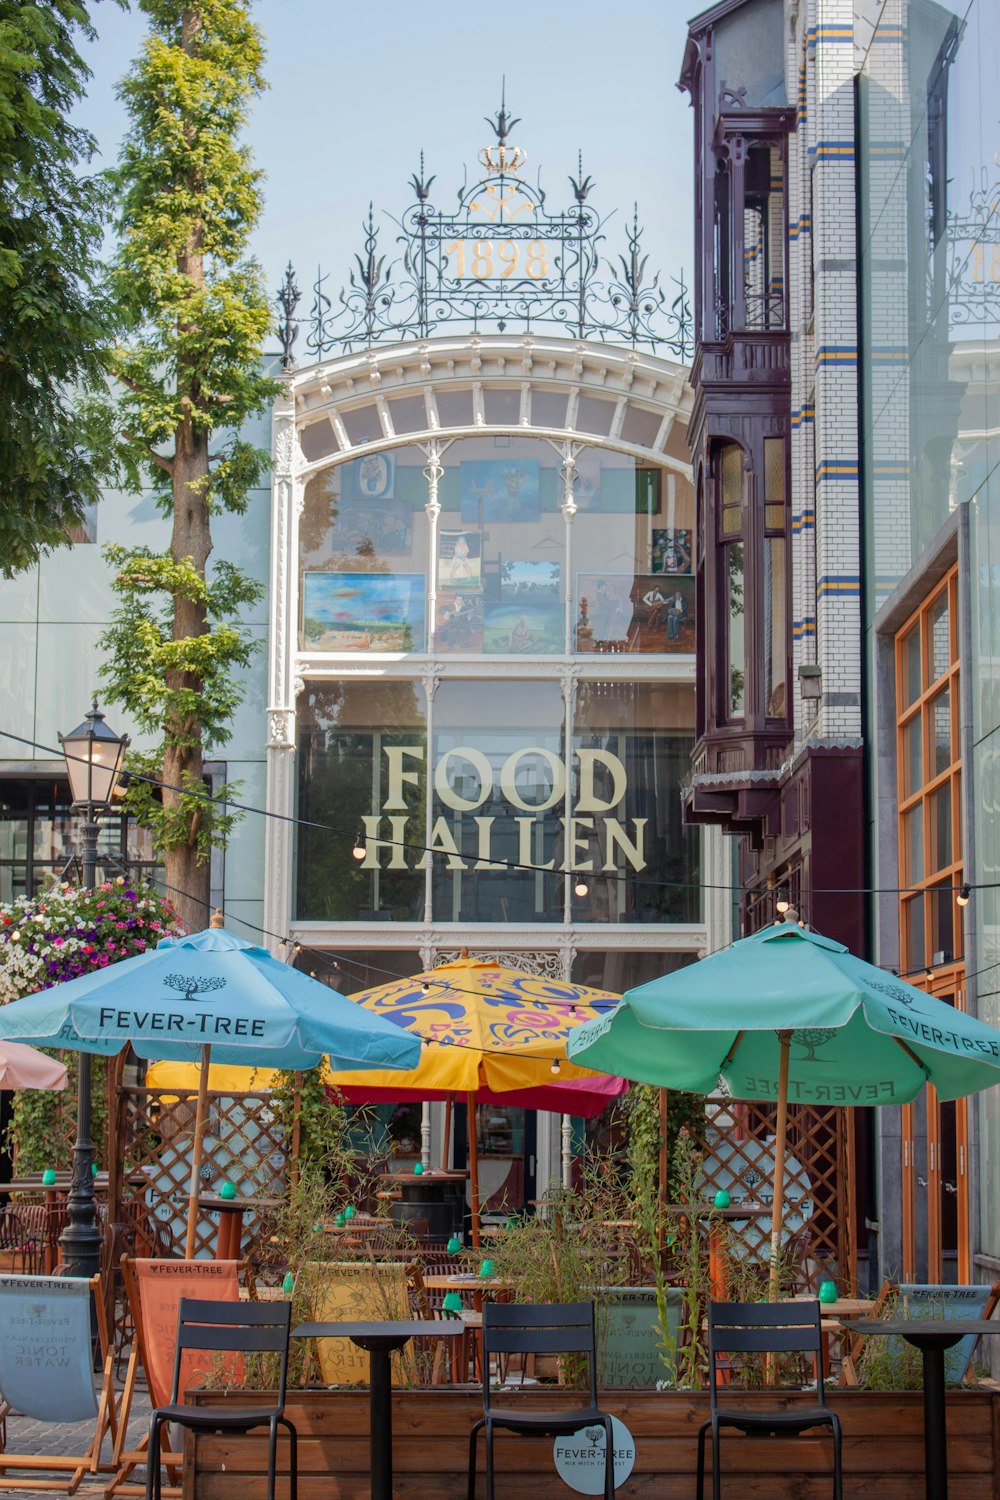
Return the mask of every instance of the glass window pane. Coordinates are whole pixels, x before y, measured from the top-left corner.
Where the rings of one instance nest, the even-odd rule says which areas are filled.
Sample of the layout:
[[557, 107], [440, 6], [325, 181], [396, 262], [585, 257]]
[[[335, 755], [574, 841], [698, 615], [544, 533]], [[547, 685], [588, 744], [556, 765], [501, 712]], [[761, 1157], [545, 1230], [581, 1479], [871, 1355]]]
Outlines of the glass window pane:
[[940, 869], [951, 864], [953, 858], [952, 823], [952, 787], [950, 781], [932, 795], [930, 810], [930, 825], [932, 842], [931, 857], [931, 869]]
[[367, 443], [378, 441], [383, 435], [377, 408], [373, 401], [362, 406], [340, 414], [345, 429], [352, 444], [356, 446]]
[[533, 388], [531, 399], [531, 421], [538, 426], [559, 429], [565, 428], [568, 399], [566, 394], [556, 391], [549, 391]]
[[902, 676], [902, 703], [904, 708], [914, 703], [921, 693], [920, 631], [916, 624], [901, 641]]
[[744, 714], [745, 692], [744, 574], [744, 552], [742, 543], [733, 543], [724, 548], [725, 588], [727, 603], [727, 616], [728, 670], [726, 691], [727, 695], [726, 717], [740, 717]]
[[962, 910], [955, 905], [954, 893], [949, 883], [933, 889], [930, 895], [932, 920], [931, 945], [931, 960], [936, 966], [949, 962], [961, 954], [955, 942], [956, 924], [956, 913]]
[[767, 528], [783, 528], [785, 523], [785, 448], [784, 439], [780, 437], [764, 438], [764, 478], [765, 524]]
[[764, 687], [767, 717], [782, 718], [786, 712], [786, 612], [785, 539], [771, 538], [765, 541], [764, 600], [764, 637], [765, 657]]
[[615, 411], [615, 403], [591, 396], [583, 395], [579, 398], [576, 421], [576, 430], [606, 436], [610, 433], [611, 425]]
[[300, 644], [305, 651], [346, 653], [377, 652], [394, 654], [423, 651], [426, 647], [430, 524], [425, 509], [427, 500], [426, 457], [417, 446], [408, 446], [348, 461], [315, 475], [306, 486], [300, 532], [302, 618]]
[[691, 575], [695, 514], [693, 486], [676, 475], [636, 464], [630, 456], [587, 450], [577, 458], [577, 514], [573, 522], [573, 558], [576, 587], [574, 649], [581, 653], [694, 653], [694, 581]]
[[558, 453], [547, 442], [510, 435], [464, 439], [450, 445], [443, 459], [444, 472], [439, 491], [442, 508], [437, 531], [437, 586], [433, 649], [442, 653], [515, 656], [562, 655], [567, 648], [566, 522], [561, 509], [563, 495]]
[[578, 691], [570, 782], [570, 859], [573, 869], [586, 873], [589, 887], [586, 897], [573, 897], [573, 917], [580, 922], [698, 921], [700, 917], [699, 877], [700, 845], [698, 830], [683, 824], [679, 791], [693, 743], [693, 702], [689, 691], [678, 686], [583, 682]]
[[931, 608], [929, 624], [933, 678], [935, 680], [947, 671], [951, 663], [948, 595], [946, 589], [935, 602]]
[[[564, 701], [559, 683], [446, 681], [440, 684], [434, 699], [433, 802], [431, 846], [444, 852], [433, 856], [433, 906], [435, 922], [555, 922], [564, 919], [565, 878], [562, 873], [566, 793]], [[535, 871], [508, 866], [539, 866]]]
[[520, 392], [518, 388], [493, 389], [487, 388], [484, 392], [484, 410], [485, 420], [488, 425], [505, 425], [516, 426], [519, 420], [520, 410]]
[[906, 968], [911, 971], [921, 968], [926, 963], [924, 913], [924, 897], [921, 893], [907, 899], [903, 906], [905, 941]]
[[471, 390], [437, 390], [435, 398], [440, 420], [443, 427], [471, 427], [474, 421], [473, 395]]
[[[424, 910], [424, 876], [418, 867], [425, 842], [425, 794], [426, 720], [423, 689], [412, 682], [348, 682], [309, 686], [298, 699], [297, 724], [298, 813], [295, 912], [300, 920], [420, 920]], [[359, 826], [367, 833], [367, 853], [363, 862], [353, 860], [351, 851]], [[378, 837], [392, 841], [379, 847]]]
[[722, 505], [720, 522], [722, 534], [726, 536], [739, 535], [742, 525], [742, 508], [744, 475], [742, 450], [735, 444], [725, 444], [721, 451], [721, 499]]
[[903, 752], [903, 795], [909, 797], [923, 784], [922, 724], [919, 713], [907, 723], [902, 732]]
[[921, 803], [906, 813], [904, 820], [905, 882], [909, 885], [915, 885], [924, 880], [923, 804]]
[[950, 693], [947, 689], [933, 700], [931, 707], [933, 774], [938, 774], [947, 769], [952, 760], [951, 747], [951, 726]]
[[744, 168], [745, 193], [743, 219], [744, 235], [744, 280], [747, 328], [780, 328], [784, 322], [784, 208], [782, 155], [780, 148], [758, 145], [748, 150]]
[[422, 396], [409, 396], [388, 399], [387, 404], [393, 428], [396, 434], [425, 431], [429, 426], [425, 403]]

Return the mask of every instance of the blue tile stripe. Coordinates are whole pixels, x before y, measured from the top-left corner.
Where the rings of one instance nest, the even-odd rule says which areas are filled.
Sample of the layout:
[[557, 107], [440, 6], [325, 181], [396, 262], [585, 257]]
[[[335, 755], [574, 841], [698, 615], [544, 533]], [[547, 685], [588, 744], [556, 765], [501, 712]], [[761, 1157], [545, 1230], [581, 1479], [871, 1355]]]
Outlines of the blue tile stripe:
[[816, 482], [829, 481], [857, 481], [859, 471], [857, 463], [825, 461], [817, 465], [815, 472]]
[[815, 512], [812, 510], [805, 510], [798, 516], [793, 516], [793, 520], [792, 524], [793, 534], [799, 534], [815, 530]]
[[827, 140], [817, 142], [812, 151], [818, 161], [853, 163], [855, 152], [854, 141]]
[[860, 578], [856, 575], [824, 575], [819, 580], [817, 587], [817, 593], [820, 598], [829, 596], [856, 597], [860, 596]]
[[810, 638], [816, 634], [816, 626], [815, 617], [811, 616], [806, 616], [799, 620], [793, 621], [793, 639], [801, 639]]
[[817, 368], [823, 366], [843, 366], [853, 368], [857, 366], [857, 345], [822, 345], [817, 348], [814, 361]]

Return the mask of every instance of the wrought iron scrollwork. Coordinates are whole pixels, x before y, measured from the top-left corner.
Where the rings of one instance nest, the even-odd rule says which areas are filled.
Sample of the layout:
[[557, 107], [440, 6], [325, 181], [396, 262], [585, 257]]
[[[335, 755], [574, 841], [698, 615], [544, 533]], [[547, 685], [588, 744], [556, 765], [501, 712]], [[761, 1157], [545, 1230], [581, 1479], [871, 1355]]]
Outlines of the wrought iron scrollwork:
[[[305, 346], [316, 360], [383, 342], [429, 337], [445, 326], [463, 325], [471, 331], [555, 328], [575, 338], [646, 347], [687, 359], [691, 350], [691, 309], [684, 273], [671, 279], [677, 293], [672, 299], [649, 271], [636, 209], [627, 232], [627, 250], [614, 261], [604, 256], [605, 224], [590, 200], [594, 183], [579, 164], [577, 176], [568, 178], [573, 201], [565, 209], [550, 211], [540, 181], [530, 185], [522, 176], [525, 153], [508, 139], [516, 123], [504, 104], [489, 124], [497, 139], [478, 154], [485, 174], [459, 191], [455, 209], [441, 210], [430, 202], [435, 177], [426, 175], [423, 157], [410, 182], [415, 200], [396, 222], [399, 254], [394, 260], [380, 247], [381, 230], [369, 205], [362, 248], [335, 307], [321, 270], [314, 285]], [[282, 311], [281, 338], [286, 368], [291, 368], [299, 295], [290, 266], [277, 300]]]
[[982, 182], [970, 194], [967, 212], [960, 214], [949, 212], [947, 217], [948, 285], [947, 311], [949, 324], [954, 325], [1000, 321], [1000, 181], [989, 181], [984, 173]]

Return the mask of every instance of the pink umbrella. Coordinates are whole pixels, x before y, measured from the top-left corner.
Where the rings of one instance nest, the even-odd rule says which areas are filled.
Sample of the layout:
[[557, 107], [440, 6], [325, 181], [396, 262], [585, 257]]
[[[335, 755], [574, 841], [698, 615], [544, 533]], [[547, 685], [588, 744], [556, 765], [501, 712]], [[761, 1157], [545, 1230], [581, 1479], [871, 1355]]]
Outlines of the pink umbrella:
[[0, 1090], [11, 1090], [27, 1088], [60, 1091], [67, 1087], [67, 1069], [63, 1064], [28, 1045], [4, 1040], [0, 1045]]

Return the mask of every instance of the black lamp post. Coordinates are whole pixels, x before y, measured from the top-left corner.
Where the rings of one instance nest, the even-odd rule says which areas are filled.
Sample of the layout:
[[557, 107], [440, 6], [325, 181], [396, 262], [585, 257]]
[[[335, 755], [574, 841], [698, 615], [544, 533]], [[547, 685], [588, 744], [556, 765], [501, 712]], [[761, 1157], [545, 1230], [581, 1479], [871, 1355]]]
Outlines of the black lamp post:
[[[98, 826], [96, 820], [97, 811], [110, 805], [129, 740], [128, 736], [117, 737], [106, 724], [95, 700], [83, 723], [68, 735], [59, 737], [65, 756], [73, 805], [84, 808], [86, 820], [83, 828], [82, 885], [90, 891], [96, 884]], [[72, 1183], [67, 1201], [68, 1224], [59, 1238], [65, 1275], [91, 1278], [100, 1271], [101, 1236], [96, 1220], [93, 1174], [94, 1145], [91, 1138], [92, 1118], [92, 1076], [91, 1053], [81, 1052], [79, 1058], [76, 1138], [73, 1149]]]

